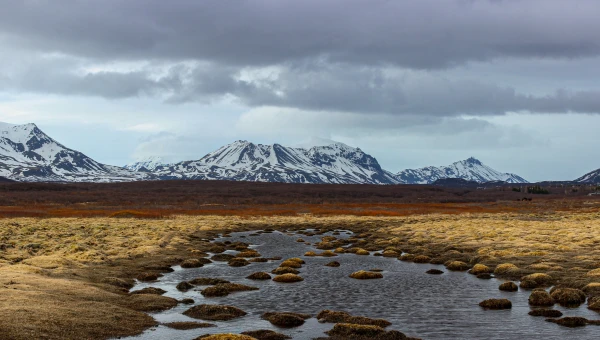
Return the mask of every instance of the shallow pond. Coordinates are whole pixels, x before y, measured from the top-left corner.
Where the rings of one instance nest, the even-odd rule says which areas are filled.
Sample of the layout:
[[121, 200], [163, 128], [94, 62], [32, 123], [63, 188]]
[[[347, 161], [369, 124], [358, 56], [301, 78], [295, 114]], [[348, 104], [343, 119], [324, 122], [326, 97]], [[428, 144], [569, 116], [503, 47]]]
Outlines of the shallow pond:
[[[312, 317], [302, 326], [290, 329], [281, 329], [260, 318], [262, 313], [271, 311], [305, 313], [315, 316], [323, 309], [346, 311], [354, 315], [385, 319], [393, 323], [388, 329], [396, 329], [410, 336], [428, 339], [599, 339], [600, 327], [594, 326], [572, 329], [546, 322], [543, 317], [530, 317], [528, 302], [529, 291], [503, 292], [498, 290], [499, 279], [483, 280], [464, 272], [448, 272], [443, 266], [403, 262], [393, 258], [344, 254], [330, 258], [301, 256], [307, 251], [319, 251], [308, 245], [296, 242], [298, 236], [311, 243], [318, 242], [323, 235], [308, 237], [275, 232], [251, 236], [247, 233], [234, 233], [231, 237], [217, 241], [240, 241], [248, 243], [265, 257], [301, 257], [307, 262], [300, 270], [304, 281], [296, 283], [278, 283], [271, 281], [256, 281], [245, 279], [249, 274], [260, 271], [271, 272], [281, 261], [253, 263], [245, 267], [232, 268], [225, 262], [215, 262], [200, 268], [188, 269], [173, 267], [175, 271], [164, 275], [158, 282], [137, 284], [132, 290], [153, 286], [168, 291], [165, 295], [176, 299], [193, 298], [196, 304], [223, 304], [235, 306], [247, 312], [245, 317], [223, 322], [213, 322], [219, 327], [188, 330], [177, 330], [162, 326], [155, 327], [132, 339], [174, 339], [189, 340], [204, 334], [231, 333], [261, 329], [271, 329], [291, 336], [295, 339], [308, 339], [325, 336], [324, 332], [332, 328], [333, 324], [322, 324]], [[261, 288], [257, 291], [233, 293], [226, 297], [204, 298], [199, 291], [203, 287], [180, 293], [175, 287], [179, 282], [190, 280], [197, 277], [214, 277]], [[181, 304], [170, 310], [151, 315], [159, 322], [188, 321], [204, 322], [181, 314], [193, 305]], [[512, 301], [513, 309], [496, 311], [484, 310], [478, 306], [478, 302], [489, 298], [506, 298]], [[355, 270], [383, 269], [384, 278], [376, 280], [355, 280], [347, 276]], [[591, 319], [599, 319], [600, 315], [582, 306], [573, 310], [556, 306], [566, 316], [581, 316]], [[431, 268], [445, 270], [443, 275], [429, 275], [424, 272]], [[340, 262], [341, 267], [333, 268], [323, 265], [334, 260]], [[337, 238], [347, 237], [346, 232]]]

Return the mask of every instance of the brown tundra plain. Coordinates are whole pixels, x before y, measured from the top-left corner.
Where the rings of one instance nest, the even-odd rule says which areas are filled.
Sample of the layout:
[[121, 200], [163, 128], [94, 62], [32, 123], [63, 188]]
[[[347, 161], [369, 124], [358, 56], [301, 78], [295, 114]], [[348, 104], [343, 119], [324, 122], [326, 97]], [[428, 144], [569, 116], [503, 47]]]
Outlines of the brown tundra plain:
[[[429, 186], [306, 185], [211, 182], [190, 181], [116, 184], [2, 184], [0, 192], [0, 333], [4, 339], [100, 339], [139, 334], [157, 323], [148, 313], [172, 308], [182, 302], [157, 294], [131, 294], [130, 289], [137, 280], [150, 280], [158, 278], [173, 265], [198, 261], [220, 246], [210, 242], [220, 234], [242, 231], [276, 230], [287, 231], [313, 229], [323, 232], [344, 228], [356, 234], [341, 251], [333, 239], [323, 239], [318, 248], [333, 253], [342, 251], [360, 254], [361, 250], [378, 251], [403, 261], [445, 264], [448, 270], [468, 271], [477, 275], [492, 274], [496, 277], [519, 282], [520, 288], [529, 289], [552, 286], [551, 298], [558, 303], [584, 299], [591, 310], [600, 308], [600, 197], [585, 194], [595, 188], [555, 186], [548, 195], [524, 195], [507, 187], [449, 189]], [[485, 305], [496, 306], [499, 301], [491, 301]]]

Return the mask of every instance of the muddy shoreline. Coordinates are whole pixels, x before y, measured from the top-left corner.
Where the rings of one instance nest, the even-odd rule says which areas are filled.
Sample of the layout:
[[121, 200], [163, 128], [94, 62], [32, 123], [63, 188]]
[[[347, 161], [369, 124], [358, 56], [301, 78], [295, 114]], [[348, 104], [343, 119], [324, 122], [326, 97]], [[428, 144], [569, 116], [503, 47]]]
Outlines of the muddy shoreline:
[[[191, 217], [159, 221], [104, 219], [70, 219], [61, 222], [62, 239], [57, 233], [54, 239], [37, 243], [44, 231], [57, 224], [55, 220], [16, 219], [3, 221], [0, 269], [0, 330], [10, 339], [44, 338], [53, 339], [108, 338], [138, 334], [157, 323], [146, 313], [171, 308], [178, 304], [176, 300], [158, 295], [137, 295], [127, 293], [136, 278], [168, 272], [170, 267], [192, 258], [200, 258], [214, 246], [210, 241], [221, 233], [270, 229], [283, 230], [296, 230], [315, 228], [325, 231], [342, 228], [353, 231], [357, 236], [352, 245], [372, 251], [394, 250], [413, 255], [402, 260], [414, 261], [417, 256], [427, 257], [430, 263], [446, 263], [450, 261], [462, 261], [470, 267], [479, 262], [494, 270], [502, 263], [512, 263], [517, 269], [496, 273], [497, 277], [517, 280], [526, 275], [542, 272], [550, 276], [555, 286], [585, 289], [591, 283], [600, 281], [593, 273], [600, 265], [600, 259], [597, 252], [584, 252], [599, 241], [596, 235], [578, 235], [577, 231], [588, 231], [594, 229], [597, 215], [570, 216], [557, 214], [546, 216], [459, 216], [425, 216], [405, 218], [299, 218], [277, 217], [254, 219]], [[488, 229], [492, 218], [498, 223], [507, 225], [526, 222], [544, 230], [552, 221], [561, 224], [572, 223], [573, 235], [557, 230], [565, 238], [555, 240], [559, 245], [562, 241], [581, 242], [581, 249], [571, 244], [569, 248], [540, 250], [532, 249], [526, 256], [516, 252], [507, 252], [505, 244], [490, 245], [486, 238], [493, 242], [493, 236], [481, 234], [476, 242], [466, 237], [448, 242], [424, 227], [438, 223], [447, 224], [448, 230], [455, 230], [452, 225], [459, 222], [466, 223], [471, 219], [488, 222]], [[106, 237], [96, 243], [106, 242], [104, 251], [99, 251], [100, 245], [87, 244], [87, 251], [73, 251], [70, 238], [85, 235], [90, 239], [98, 239], [89, 230], [105, 226], [100, 232], [110, 236], [117, 230], [122, 231], [117, 238]], [[151, 229], [156, 234], [139, 240], [136, 251], [131, 251], [130, 239], [141, 231]], [[116, 242], [121, 242], [122, 252], [110, 252]], [[26, 233], [14, 234], [25, 227], [31, 229]], [[588, 296], [596, 295], [596, 290], [588, 290]], [[567, 238], [580, 236], [582, 241]], [[325, 250], [330, 245], [321, 245]]]

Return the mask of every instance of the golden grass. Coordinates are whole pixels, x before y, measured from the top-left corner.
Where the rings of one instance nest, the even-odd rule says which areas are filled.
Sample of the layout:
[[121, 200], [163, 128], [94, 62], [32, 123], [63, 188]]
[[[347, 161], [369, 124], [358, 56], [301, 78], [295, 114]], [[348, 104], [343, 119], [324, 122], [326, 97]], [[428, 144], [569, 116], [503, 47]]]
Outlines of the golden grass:
[[[365, 237], [367, 243], [359, 246], [371, 250], [402, 249], [416, 256], [423, 255], [432, 257], [432, 262], [443, 263], [449, 259], [467, 261], [477, 257], [477, 262], [494, 269], [496, 275], [515, 275], [515, 280], [529, 273], [549, 274], [552, 278], [577, 280], [578, 289], [600, 279], [600, 212], [502, 212], [499, 204], [495, 213], [466, 211], [452, 208], [452, 213], [429, 213], [425, 215], [415, 215], [416, 208], [409, 214], [389, 217], [322, 214], [316, 215], [308, 213], [285, 216], [251, 215], [233, 216], [168, 216], [148, 219], [99, 217], [95, 218], [0, 218], [0, 321], [0, 331], [21, 333], [8, 333], [17, 339], [36, 338], [42, 334], [40, 328], [29, 333], [17, 329], [16, 316], [37, 326], [45, 319], [51, 333], [61, 327], [73, 330], [65, 338], [85, 338], [86, 324], [65, 325], [60, 319], [68, 311], [59, 307], [80, 308], [101, 304], [80, 315], [94, 316], [100, 325], [108, 315], [120, 315], [138, 326], [151, 322], [144, 314], [136, 314], [109, 298], [110, 307], [100, 300], [88, 298], [82, 292], [89, 288], [82, 278], [78, 281], [62, 279], [68, 275], [123, 259], [143, 259], [179, 249], [189, 249], [190, 253], [199, 251], [190, 235], [217, 230], [222, 233], [244, 230], [260, 230], [268, 226], [275, 229], [302, 228], [347, 229], [370, 233], [374, 237]], [[62, 277], [55, 280], [83, 286], [71, 292], [53, 282], [33, 286], [28, 283], [51, 277]], [[126, 321], [106, 330], [113, 336], [132, 334], [121, 327]], [[24, 312], [15, 311], [16, 305], [24, 306]], [[103, 290], [94, 292], [94, 296], [108, 294]], [[595, 291], [597, 286], [591, 285], [585, 291]], [[147, 295], [143, 298], [169, 298]], [[343, 248], [335, 252], [347, 252]], [[12, 280], [21, 284], [9, 284]], [[188, 254], [183, 258], [194, 258]]]

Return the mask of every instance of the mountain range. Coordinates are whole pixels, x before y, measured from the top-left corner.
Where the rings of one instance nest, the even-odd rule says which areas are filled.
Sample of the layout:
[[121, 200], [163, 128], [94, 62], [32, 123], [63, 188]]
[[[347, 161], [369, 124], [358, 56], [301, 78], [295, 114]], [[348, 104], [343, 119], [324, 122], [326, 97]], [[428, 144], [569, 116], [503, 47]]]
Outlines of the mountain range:
[[[498, 172], [473, 157], [445, 166], [431, 166], [418, 169], [409, 169], [394, 173], [383, 169], [375, 158], [361, 150], [342, 143], [326, 140], [290, 147], [278, 144], [264, 145], [240, 140], [224, 146], [196, 160], [173, 163], [165, 163], [159, 156], [140, 160], [122, 167], [103, 164], [96, 161], [80, 152], [66, 147], [44, 133], [34, 124], [14, 125], [0, 122], [0, 176], [9, 180], [39, 182], [120, 182], [124, 181], [194, 179], [302, 183], [373, 184], [431, 184], [441, 179], [457, 178], [480, 183], [488, 182], [527, 183], [525, 179], [515, 174]], [[575, 180], [581, 182], [600, 182], [600, 169]]]

